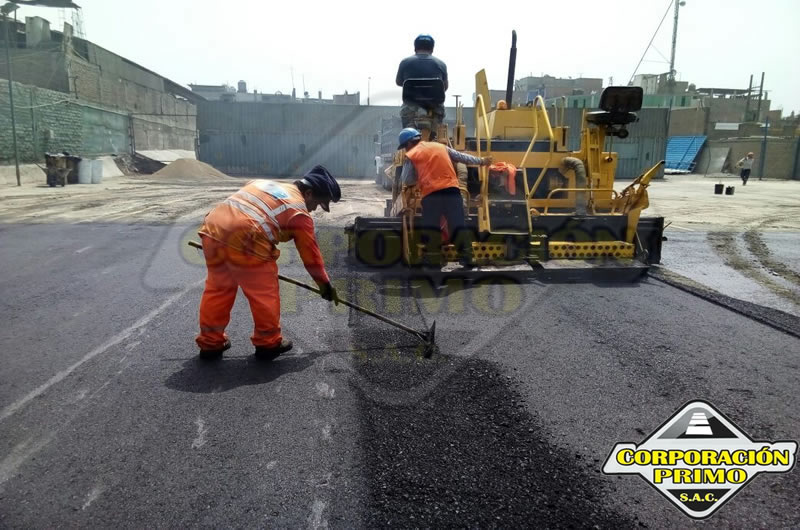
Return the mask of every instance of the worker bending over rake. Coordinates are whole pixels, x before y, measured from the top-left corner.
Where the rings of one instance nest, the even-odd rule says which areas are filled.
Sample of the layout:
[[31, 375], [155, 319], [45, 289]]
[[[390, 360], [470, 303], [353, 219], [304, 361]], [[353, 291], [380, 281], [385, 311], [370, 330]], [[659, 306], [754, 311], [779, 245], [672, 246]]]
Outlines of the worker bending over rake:
[[254, 331], [251, 339], [258, 359], [272, 360], [292, 348], [292, 341], [282, 338], [280, 322], [280, 297], [277, 260], [280, 254], [277, 244], [294, 239], [299, 255], [307, 270], [319, 287], [323, 298], [338, 304], [338, 296], [330, 282], [314, 232], [314, 224], [310, 214], [319, 206], [329, 213], [329, 202], [339, 202], [341, 194], [337, 180], [322, 166], [318, 165], [292, 184], [284, 184], [266, 180], [254, 180], [214, 208], [207, 216], [199, 232], [208, 273], [199, 311], [200, 332], [196, 339], [202, 359], [218, 359], [231, 345], [225, 330], [230, 320], [230, 315], [239, 286], [248, 299], [254, 322]]

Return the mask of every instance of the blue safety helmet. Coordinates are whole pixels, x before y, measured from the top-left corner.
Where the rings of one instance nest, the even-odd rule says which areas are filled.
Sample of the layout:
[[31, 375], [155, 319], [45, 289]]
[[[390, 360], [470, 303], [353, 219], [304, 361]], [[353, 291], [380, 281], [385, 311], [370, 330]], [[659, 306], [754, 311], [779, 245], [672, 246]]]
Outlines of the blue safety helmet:
[[421, 132], [414, 128], [405, 128], [400, 132], [399, 137], [399, 145], [398, 149], [404, 148], [407, 143], [412, 140], [421, 139]]
[[416, 37], [414, 44], [415, 50], [418, 49], [433, 50], [435, 42], [432, 36], [427, 34], [421, 34]]
[[327, 212], [329, 212], [329, 202], [338, 202], [341, 197], [341, 192], [338, 183], [331, 173], [323, 165], [316, 165], [304, 175], [300, 181], [311, 188], [314, 198], [321, 201], [320, 206]]

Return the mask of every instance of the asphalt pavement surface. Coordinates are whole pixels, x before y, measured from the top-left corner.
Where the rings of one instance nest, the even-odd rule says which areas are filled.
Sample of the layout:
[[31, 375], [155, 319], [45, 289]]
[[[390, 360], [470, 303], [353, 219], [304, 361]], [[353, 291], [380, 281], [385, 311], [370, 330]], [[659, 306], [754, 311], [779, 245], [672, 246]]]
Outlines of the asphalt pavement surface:
[[[423, 330], [436, 320], [439, 355], [424, 360], [417, 338], [288, 285], [282, 287], [284, 335], [295, 341], [295, 349], [270, 364], [254, 360], [249, 339], [252, 324], [245, 298], [237, 300], [229, 330], [234, 345], [220, 362], [199, 362], [194, 341], [204, 271], [195, 251], [185, 248], [191, 225], [105, 224], [0, 224], [0, 306], [4, 323], [0, 331], [0, 528], [95, 527], [517, 527], [800, 527], [798, 472], [760, 475], [707, 522], [693, 522], [637, 476], [603, 476], [600, 467], [617, 442], [642, 440], [690, 399], [707, 399], [755, 440], [800, 440], [800, 414], [796, 399], [800, 368], [800, 339], [750, 317], [652, 278], [631, 285], [515, 283], [430, 286], [347, 269], [336, 241], [322, 247], [341, 293]], [[293, 253], [285, 250], [281, 272], [309, 280]]]

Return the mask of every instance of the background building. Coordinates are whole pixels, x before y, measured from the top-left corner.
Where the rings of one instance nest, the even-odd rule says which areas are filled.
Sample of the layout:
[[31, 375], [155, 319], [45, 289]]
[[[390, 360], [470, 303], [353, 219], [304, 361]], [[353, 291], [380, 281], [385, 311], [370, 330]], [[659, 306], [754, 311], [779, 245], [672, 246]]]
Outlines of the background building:
[[[531, 76], [516, 80], [513, 98], [513, 105], [523, 105], [540, 95], [544, 98], [559, 98], [563, 96], [588, 95], [601, 92], [603, 87], [603, 80], [598, 78], [559, 78], [548, 75], [539, 77]], [[505, 99], [505, 90], [490, 90], [490, 95], [494, 103], [501, 99]]]
[[[15, 116], [18, 122], [17, 136], [22, 160], [41, 160], [45, 151], [71, 150], [77, 154], [111, 154], [147, 150], [177, 149], [194, 151], [196, 135], [196, 102], [204, 99], [184, 87], [133, 62], [88, 41], [74, 36], [72, 25], [65, 23], [63, 31], [53, 31], [48, 21], [39, 17], [27, 17], [25, 22], [10, 22], [9, 49], [15, 85]], [[0, 76], [3, 80], [0, 94], [0, 159], [7, 161], [11, 159], [8, 89], [8, 65], [3, 59], [0, 63]], [[0, 39], [0, 47], [5, 47], [5, 34]]]
[[284, 94], [279, 91], [272, 94], [260, 93], [258, 91], [248, 92], [246, 81], [240, 80], [235, 88], [227, 84], [211, 85], [189, 84], [192, 92], [202, 97], [206, 100], [211, 101], [238, 102], [291, 103], [314, 103], [325, 104], [360, 105], [360, 91], [350, 95], [346, 90], [344, 94], [334, 95], [332, 99], [324, 99], [321, 90], [317, 94], [315, 99], [306, 91], [302, 97], [298, 98], [294, 88], [290, 94]]

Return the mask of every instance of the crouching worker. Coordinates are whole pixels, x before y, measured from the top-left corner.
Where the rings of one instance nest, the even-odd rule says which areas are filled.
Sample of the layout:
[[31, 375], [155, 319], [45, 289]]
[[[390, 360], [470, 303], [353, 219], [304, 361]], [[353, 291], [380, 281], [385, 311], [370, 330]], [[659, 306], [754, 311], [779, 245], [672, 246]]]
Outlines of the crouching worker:
[[472, 234], [470, 229], [466, 227], [464, 205], [454, 164], [479, 165], [485, 166], [492, 164], [492, 157], [488, 156], [480, 158], [456, 151], [438, 142], [422, 141], [420, 132], [412, 128], [404, 128], [399, 135], [399, 149], [405, 149], [406, 159], [403, 166], [400, 181], [407, 186], [416, 184], [420, 189], [422, 212], [422, 232], [426, 238], [426, 248], [425, 265], [441, 266], [443, 257], [441, 251], [442, 242], [441, 225], [441, 217], [446, 220], [450, 240], [456, 244], [460, 263], [467, 268], [472, 267]]
[[337, 181], [323, 166], [317, 165], [292, 185], [265, 180], [254, 180], [217, 206], [207, 215], [200, 231], [208, 274], [199, 309], [200, 334], [196, 337], [201, 359], [218, 359], [231, 344], [225, 331], [239, 286], [248, 299], [254, 322], [252, 340], [257, 358], [271, 360], [292, 349], [292, 341], [282, 338], [280, 322], [280, 297], [277, 260], [280, 254], [277, 244], [294, 239], [300, 257], [308, 272], [319, 286], [324, 299], [338, 303], [337, 293], [330, 282], [314, 232], [314, 224], [310, 214], [319, 206], [328, 213], [330, 202], [339, 202], [341, 195]]

